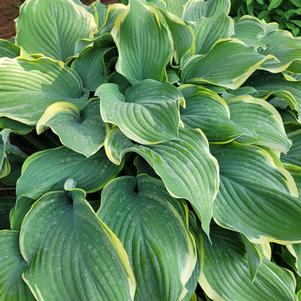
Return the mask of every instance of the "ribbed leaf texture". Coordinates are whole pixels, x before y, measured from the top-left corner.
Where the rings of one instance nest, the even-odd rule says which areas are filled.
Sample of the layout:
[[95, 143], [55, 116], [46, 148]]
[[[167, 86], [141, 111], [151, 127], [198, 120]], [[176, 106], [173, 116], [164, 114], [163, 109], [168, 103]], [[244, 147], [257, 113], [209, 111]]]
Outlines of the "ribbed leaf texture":
[[[25, 0], [16, 21], [16, 38], [0, 41], [0, 301], [296, 301], [301, 298], [301, 38], [295, 36], [301, 23], [296, 16], [301, 13], [300, 1], [256, 0], [241, 1], [221, 0], [127, 0], [106, 6], [98, 0], [88, 6], [77, 0]], [[286, 25], [293, 34], [267, 19], [275, 14], [290, 20]], [[256, 19], [259, 6], [266, 7]]]

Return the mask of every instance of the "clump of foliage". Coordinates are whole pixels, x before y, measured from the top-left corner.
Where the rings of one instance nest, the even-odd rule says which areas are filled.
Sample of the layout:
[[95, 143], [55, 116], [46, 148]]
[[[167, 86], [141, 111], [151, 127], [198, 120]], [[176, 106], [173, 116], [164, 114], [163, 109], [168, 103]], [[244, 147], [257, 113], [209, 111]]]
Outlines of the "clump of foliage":
[[295, 301], [300, 287], [301, 253], [301, 40], [278, 28], [277, 23], [266, 23], [248, 15], [235, 22], [230, 16], [230, 0], [156, 0], [152, 1], [130, 0], [129, 5], [117, 4], [105, 6], [98, 1], [87, 7], [78, 0], [27, 0], [21, 7], [15, 43], [0, 40], [0, 167], [1, 173], [0, 228], [0, 300], [130, 301], [222, 300], [231, 301]]
[[250, 15], [255, 16], [268, 22], [277, 22], [282, 29], [290, 30], [295, 36], [300, 35], [301, 25], [301, 0], [232, 0], [231, 14], [238, 19], [245, 15]]

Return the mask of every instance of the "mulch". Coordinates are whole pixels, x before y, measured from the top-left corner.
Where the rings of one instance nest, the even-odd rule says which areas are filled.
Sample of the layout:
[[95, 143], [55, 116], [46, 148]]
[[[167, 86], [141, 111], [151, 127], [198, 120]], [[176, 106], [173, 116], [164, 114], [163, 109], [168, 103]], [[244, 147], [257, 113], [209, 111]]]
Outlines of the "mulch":
[[[5, 38], [7, 39], [14, 36], [15, 34], [15, 23], [14, 21], [17, 17], [19, 12], [19, 8], [23, 1], [19, 0], [0, 0], [0, 38]], [[88, 5], [95, 1], [96, 0], [82, 0], [82, 2]], [[105, 0], [101, 2], [105, 3], [115, 2], [117, 1], [107, 0]]]

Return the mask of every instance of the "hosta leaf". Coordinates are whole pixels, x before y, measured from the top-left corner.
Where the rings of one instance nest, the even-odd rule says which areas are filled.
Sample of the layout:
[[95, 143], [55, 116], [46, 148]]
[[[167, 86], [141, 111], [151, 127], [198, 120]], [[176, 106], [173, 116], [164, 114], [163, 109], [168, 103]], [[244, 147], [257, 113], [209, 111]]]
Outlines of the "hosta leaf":
[[110, 33], [113, 28], [118, 16], [123, 12], [126, 10], [126, 6], [124, 4], [120, 3], [116, 3], [109, 5], [107, 8], [106, 15], [103, 26], [101, 28], [98, 34], [96, 34], [96, 36], [101, 35], [104, 33]]
[[230, 112], [227, 104], [219, 95], [208, 89], [192, 85], [184, 85], [180, 87], [181, 91], [185, 98], [186, 102], [186, 107], [181, 110], [181, 118], [185, 124], [195, 129], [200, 128], [204, 133], [210, 142], [220, 143], [229, 142], [240, 136], [242, 133], [235, 123], [230, 120]]
[[16, 133], [20, 135], [25, 135], [29, 133], [33, 130], [33, 127], [31, 126], [26, 125], [17, 121], [4, 117], [0, 117], [0, 128], [5, 129], [9, 129], [12, 131], [10, 132]]
[[235, 90], [227, 90], [220, 87], [211, 87], [211, 90], [216, 92], [217, 93], [221, 94], [224, 99], [226, 99], [226, 100], [235, 96], [240, 96], [247, 95], [255, 97], [259, 96], [258, 95], [258, 93], [255, 88], [248, 86], [243, 86]]
[[301, 244], [292, 244], [287, 246], [290, 252], [295, 258], [295, 269], [299, 276], [301, 275]]
[[294, 95], [290, 92], [286, 90], [279, 90], [281, 91], [277, 91], [271, 92], [271, 93], [264, 96], [264, 99], [269, 99], [269, 103], [278, 108], [285, 109], [289, 107], [290, 109], [294, 110], [298, 107], [298, 103]]
[[116, 84], [119, 88], [120, 92], [122, 92], [124, 94], [128, 88], [130, 88], [132, 86], [130, 82], [122, 75], [115, 71], [110, 76], [108, 82]]
[[90, 10], [93, 15], [94, 15], [95, 21], [98, 26], [98, 29], [100, 29], [103, 25], [105, 22], [107, 10], [107, 6], [100, 1], [101, 0], [97, 0], [90, 5]]
[[[286, 80], [280, 75], [271, 74], [271, 75], [265, 74], [265, 76], [258, 76], [252, 79], [249, 84], [256, 88], [258, 92], [260, 97], [269, 96], [274, 93], [279, 99], [282, 99], [285, 104], [290, 106], [291, 108], [296, 110], [300, 115], [301, 111], [301, 87], [300, 82], [296, 81], [290, 81]], [[299, 116], [300, 120], [301, 117]]]
[[194, 52], [194, 39], [195, 39], [193, 31], [191, 27], [186, 24], [183, 20], [171, 14], [165, 13], [161, 11], [165, 18], [168, 26], [171, 33], [174, 44], [174, 57], [177, 64], [180, 64], [181, 60], [185, 54], [192, 55]]
[[201, 270], [200, 262], [201, 258], [200, 249], [201, 240], [199, 235], [198, 234], [200, 227], [200, 226], [194, 214], [190, 211], [189, 212], [189, 229], [192, 233], [194, 237], [196, 245], [197, 253], [197, 262], [194, 270], [189, 280], [186, 285], [186, 288], [188, 291], [183, 301], [193, 301], [193, 296], [195, 291], [196, 291], [200, 274]]
[[7, 145], [9, 142], [10, 129], [5, 129], [0, 132], [0, 179], [5, 177], [6, 176], [10, 173], [11, 167], [7, 157]]
[[71, 149], [88, 157], [94, 154], [100, 149], [104, 142], [105, 136], [105, 126], [100, 116], [99, 109], [99, 101], [96, 99], [92, 99], [80, 110], [76, 105], [66, 102], [58, 102], [48, 107], [37, 124], [37, 133], [40, 134], [48, 128], [51, 128], [53, 132], [58, 135], [63, 145]]
[[224, 14], [220, 15], [214, 16], [213, 17], [205, 18], [201, 19], [195, 29], [196, 42], [196, 49], [195, 54], [203, 54], [207, 53], [218, 40], [223, 38], [227, 38], [231, 37], [234, 33], [234, 24], [233, 19]]
[[4, 301], [34, 301], [35, 299], [32, 295], [29, 289], [22, 279], [22, 274], [26, 267], [26, 263], [22, 257], [20, 253], [19, 246], [19, 233], [16, 231], [1, 230], [0, 233], [0, 293], [0, 299]]
[[200, 283], [205, 292], [211, 299], [216, 300], [231, 301], [235, 300], [252, 301], [269, 301], [280, 300], [295, 301], [295, 279], [292, 273], [287, 270], [280, 267], [273, 263], [266, 260], [262, 263], [258, 269], [257, 275], [253, 283], [249, 274], [248, 267], [248, 263], [245, 252], [244, 246], [238, 234], [222, 229], [212, 229], [212, 245], [205, 237], [203, 242], [202, 251], [203, 256], [202, 261]]
[[240, 235], [240, 237], [244, 245], [246, 251], [246, 255], [248, 262], [249, 273], [253, 283], [254, 279], [255, 280], [258, 270], [261, 264], [266, 260], [271, 261], [271, 257], [272, 253], [271, 247], [269, 243], [261, 244], [254, 244], [249, 241], [244, 235]]
[[287, 31], [276, 31], [269, 34], [266, 40], [266, 48], [264, 52], [266, 54], [271, 54], [276, 57], [279, 61], [278, 63], [273, 61], [268, 62], [262, 67], [272, 72], [279, 72], [285, 70], [289, 67], [290, 71], [295, 71], [299, 73], [301, 72], [301, 58], [300, 60], [301, 52], [301, 37], [296, 37], [298, 38], [293, 37], [291, 33]]
[[[168, 29], [161, 20], [163, 17], [156, 8], [150, 6], [143, 0], [130, 0], [126, 10], [120, 14], [114, 26], [112, 33], [117, 46], [119, 55], [116, 67], [117, 71], [132, 81], [145, 79], [166, 80], [166, 67], [171, 58], [173, 47], [171, 37]], [[139, 26], [136, 25], [139, 21]]]
[[203, 56], [201, 55], [192, 56], [183, 67], [181, 80], [186, 83], [211, 84], [233, 89], [239, 88], [248, 78], [251, 74], [259, 68], [266, 60], [271, 58], [268, 56], [264, 56], [258, 53], [252, 48], [247, 46], [238, 40], [234, 39], [228, 39], [226, 40], [222, 40], [216, 43], [209, 53]]
[[16, 42], [29, 53], [41, 53], [49, 57], [64, 61], [69, 57], [75, 55], [75, 44], [79, 39], [91, 37], [96, 29], [96, 25], [93, 15], [86, 10], [83, 6], [76, 3], [72, 0], [27, 0], [20, 9], [20, 15], [17, 21], [17, 31]]
[[247, 45], [253, 47], [257, 49], [260, 47], [262, 48], [266, 48], [267, 36], [270, 32], [278, 30], [278, 26], [277, 23], [271, 23], [267, 24], [263, 21], [251, 16], [243, 16], [235, 25], [235, 33], [234, 37], [242, 41]]
[[21, 197], [17, 199], [15, 205], [11, 210], [9, 218], [10, 223], [10, 227], [11, 229], [19, 231], [21, 227], [21, 225], [25, 216], [31, 207], [33, 205], [35, 200], [32, 199], [27, 197]]
[[[124, 246], [130, 260], [137, 283], [137, 288], [135, 296], [135, 301], [154, 300], [164, 300], [168, 301], [181, 300], [186, 293], [185, 285], [191, 276], [196, 263], [196, 257], [195, 244], [191, 234], [188, 229], [187, 222], [177, 211], [174, 205], [175, 200], [171, 198], [161, 181], [143, 174], [136, 177], [125, 177], [117, 178], [105, 187], [102, 193], [101, 204], [98, 215], [118, 237]], [[168, 283], [168, 285], [161, 284]]]
[[[175, 15], [181, 18], [182, 16], [183, 11], [186, 3], [187, 3], [187, 0], [163, 0], [162, 2], [164, 1], [166, 7], [165, 10], [166, 10], [174, 15]], [[156, 2], [155, 0], [154, 2]]]
[[298, 119], [297, 118], [297, 113], [293, 111], [288, 109], [286, 110], [282, 110], [280, 111], [282, 119], [283, 119], [283, 123], [288, 134], [291, 130], [292, 131], [296, 130], [300, 128], [300, 123]]
[[104, 84], [99, 87], [95, 93], [100, 99], [100, 110], [102, 118], [105, 122], [111, 123], [117, 125], [126, 136], [139, 143], [148, 144], [157, 143], [177, 138], [180, 124], [180, 119], [179, 110], [180, 106], [185, 104], [184, 98], [177, 88], [167, 83], [162, 83], [151, 80], [143, 80], [127, 90], [125, 96], [119, 92], [118, 86], [114, 84]]
[[[254, 132], [254, 136], [251, 135], [249, 139], [255, 144], [267, 147], [275, 151], [287, 153], [291, 145], [291, 142], [286, 135], [281, 117], [275, 108], [267, 102], [261, 99], [248, 96], [240, 96], [227, 100], [230, 110], [231, 120], [237, 124], [239, 128], [250, 129]], [[248, 137], [242, 137], [242, 141], [248, 142]]]
[[246, 16], [239, 20], [235, 27], [235, 33], [234, 37], [240, 39], [249, 46], [257, 48], [261, 48], [261, 52], [267, 55], [273, 55], [274, 59], [263, 64], [262, 68], [275, 73], [285, 70], [289, 67], [293, 70], [295, 69], [300, 70], [301, 39], [293, 37], [288, 31], [279, 31], [277, 23], [271, 23], [267, 24], [263, 21], [257, 19], [256, 17]]
[[267, 152], [257, 147], [248, 145], [233, 144], [225, 146], [214, 147], [213, 154], [218, 160], [220, 168], [221, 183], [219, 192], [213, 206], [214, 218], [218, 224], [224, 227], [238, 231], [247, 236], [249, 240], [255, 243], [278, 242], [278, 243], [297, 242], [301, 241], [300, 221], [301, 207], [301, 202], [296, 197], [298, 194], [295, 182], [291, 176], [282, 166], [278, 159], [274, 158]]
[[1, 196], [0, 199], [0, 229], [8, 229], [9, 227], [9, 218], [10, 210], [14, 207], [15, 203], [15, 197], [11, 196]]
[[[290, 173], [293, 177], [297, 186], [299, 197], [300, 200], [301, 198], [301, 167], [297, 165], [285, 163], [284, 165], [285, 167]], [[282, 158], [282, 161], [286, 161], [284, 160]]]
[[135, 281], [129, 265], [128, 257], [120, 242], [110, 229], [97, 217], [86, 200], [84, 190], [74, 189], [68, 193], [63, 191], [48, 193], [35, 203], [24, 219], [20, 234], [20, 248], [23, 256], [29, 265], [25, 272], [23, 277], [38, 300], [85, 300], [115, 300], [128, 301], [133, 300], [135, 288]]
[[81, 188], [88, 192], [93, 192], [101, 189], [104, 185], [118, 174], [122, 167], [112, 164], [107, 158], [103, 150], [101, 150], [94, 155], [88, 158], [69, 149], [64, 147], [60, 147], [35, 153], [26, 160], [22, 168], [22, 173], [17, 183], [16, 193], [18, 199], [11, 218], [11, 224], [13, 229], [19, 229], [24, 216], [32, 205], [33, 201], [37, 199], [48, 191], [53, 190], [62, 189], [66, 180], [70, 178], [77, 182], [77, 187]]
[[0, 58], [0, 116], [9, 118], [30, 125], [34, 125], [38, 120], [46, 108], [51, 104], [60, 100], [64, 100], [82, 106], [89, 96], [83, 88], [82, 83], [78, 75], [72, 70], [60, 63], [47, 58], [41, 58], [33, 60], [27, 60], [23, 58], [14, 59]]
[[142, 174], [146, 174], [152, 177], [157, 178], [158, 178], [158, 176], [153, 169], [142, 157], [138, 156], [134, 159], [133, 163], [136, 169], [137, 173], [136, 173], [137, 175]]
[[12, 43], [7, 40], [1, 39], [0, 40], [0, 58], [3, 57], [14, 58], [20, 55], [20, 51], [19, 47]]
[[[299, 243], [300, 244], [295, 244], [287, 245], [287, 248], [292, 255], [293, 255], [295, 259], [294, 266], [297, 273], [301, 276], [301, 244]], [[293, 177], [296, 183], [298, 189], [299, 195], [298, 199], [301, 199], [301, 167], [296, 165], [289, 164], [285, 164], [286, 169], [289, 170], [290, 173]]]
[[[21, 168], [24, 161], [28, 156], [23, 153], [24, 155], [25, 156], [20, 156], [9, 152], [7, 156], [7, 158], [9, 162], [10, 167], [10, 171], [8, 175], [7, 176], [0, 179], [0, 183], [6, 186], [10, 187], [11, 190], [14, 191], [15, 186], [18, 179], [21, 173]], [[15, 148], [17, 151], [20, 151], [17, 147], [13, 146], [11, 147]]]
[[14, 167], [16, 166], [12, 166], [11, 161], [17, 165], [24, 163], [22, 162], [29, 156], [23, 152], [16, 146], [11, 144], [9, 138], [11, 131], [10, 129], [3, 129], [0, 133], [0, 178], [2, 183], [6, 182], [2, 180], [6, 179], [9, 176], [11, 172], [15, 172]]
[[251, 243], [245, 236], [241, 235], [241, 239], [244, 245], [246, 252], [248, 263], [249, 272], [251, 277], [252, 281], [254, 281], [259, 268], [262, 262], [262, 260], [260, 252], [256, 246], [256, 245]]
[[88, 192], [93, 192], [102, 188], [107, 182], [118, 174], [120, 167], [113, 165], [106, 157], [104, 151], [101, 150], [89, 158], [72, 151], [64, 147], [56, 148], [38, 152], [29, 157], [24, 163], [21, 176], [18, 181], [16, 190], [17, 196], [24, 196], [36, 199], [51, 189], [61, 189], [65, 181], [69, 178], [71, 178], [76, 181], [78, 187], [83, 189]]
[[106, 34], [96, 39], [84, 49], [79, 54], [72, 63], [72, 68], [78, 73], [82, 80], [85, 88], [91, 91], [95, 91], [98, 86], [103, 83], [107, 81], [109, 76], [108, 67], [105, 61], [105, 55], [113, 48], [111, 44], [111, 35]]
[[168, 82], [172, 84], [178, 84], [180, 80], [179, 74], [176, 69], [171, 69], [171, 67], [168, 71], [167, 69]]
[[231, 0], [221, 0], [217, 1], [213, 0], [189, 0], [185, 6], [184, 12], [183, 15], [183, 20], [191, 22], [195, 22], [199, 21], [202, 17], [210, 17], [215, 15], [216, 16], [223, 14], [229, 15], [231, 4]]
[[106, 152], [110, 159], [119, 165], [123, 157], [128, 152], [135, 152], [144, 158], [161, 178], [170, 194], [175, 197], [187, 199], [193, 206], [202, 222], [202, 226], [207, 235], [209, 232], [209, 227], [212, 216], [212, 205], [217, 193], [219, 185], [218, 165], [214, 157], [210, 154], [208, 141], [200, 130], [194, 130], [190, 128], [180, 130], [178, 139], [155, 145], [143, 146], [134, 144], [122, 134], [119, 130], [115, 129], [108, 133], [105, 143]]
[[301, 167], [301, 128], [298, 129], [293, 131], [289, 131], [288, 133], [288, 137], [292, 140], [292, 145], [287, 154], [283, 155], [282, 156], [281, 158], [283, 162], [289, 163], [297, 165]]

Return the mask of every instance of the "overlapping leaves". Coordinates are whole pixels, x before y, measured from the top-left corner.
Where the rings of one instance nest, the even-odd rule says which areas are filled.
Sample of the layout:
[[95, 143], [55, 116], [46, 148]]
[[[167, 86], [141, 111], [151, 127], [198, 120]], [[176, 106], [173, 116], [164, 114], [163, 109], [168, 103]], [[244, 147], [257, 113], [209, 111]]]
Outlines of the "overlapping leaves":
[[296, 36], [300, 34], [300, 29], [301, 25], [299, 17], [300, 13], [301, 4], [299, 0], [270, 0], [266, 1], [262, 0], [232, 0], [232, 6], [231, 13], [234, 17], [239, 18], [245, 15], [250, 15], [255, 16], [268, 22], [277, 22], [281, 28], [291, 31]]
[[97, 1], [90, 6], [83, 5], [80, 0], [26, 0], [21, 9], [15, 42], [0, 39], [0, 301], [35, 300], [173, 301], [208, 300], [250, 301], [295, 300], [300, 286], [301, 264], [301, 127], [300, 123], [301, 101], [301, 43], [299, 38], [279, 29], [276, 23], [268, 23], [249, 16], [234, 21], [229, 15], [231, 0], [131, 0], [126, 4], [114, 4], [107, 7]]

